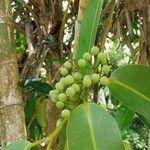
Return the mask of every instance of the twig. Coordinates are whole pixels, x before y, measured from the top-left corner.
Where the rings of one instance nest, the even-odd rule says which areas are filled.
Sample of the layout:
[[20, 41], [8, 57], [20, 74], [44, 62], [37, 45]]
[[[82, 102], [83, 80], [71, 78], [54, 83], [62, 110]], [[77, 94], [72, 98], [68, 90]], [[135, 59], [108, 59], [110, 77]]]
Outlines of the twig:
[[63, 41], [64, 27], [67, 19], [68, 13], [67, 13], [69, 9], [69, 5], [70, 6], [72, 0], [68, 0], [68, 4], [66, 9], [64, 13], [64, 15], [62, 21], [59, 35], [60, 47], [60, 57], [62, 60], [63, 56]]
[[[38, 145], [39, 145], [44, 142], [51, 141], [49, 143], [51, 144], [48, 144], [48, 148], [50, 149], [52, 145], [53, 141], [53, 139], [57, 137], [57, 136], [64, 126], [66, 124], [67, 120], [68, 119], [65, 119], [62, 124], [55, 129], [49, 136], [40, 140], [36, 141], [28, 146], [25, 150], [32, 150], [30, 149]], [[47, 148], [46, 150], [48, 150]]]

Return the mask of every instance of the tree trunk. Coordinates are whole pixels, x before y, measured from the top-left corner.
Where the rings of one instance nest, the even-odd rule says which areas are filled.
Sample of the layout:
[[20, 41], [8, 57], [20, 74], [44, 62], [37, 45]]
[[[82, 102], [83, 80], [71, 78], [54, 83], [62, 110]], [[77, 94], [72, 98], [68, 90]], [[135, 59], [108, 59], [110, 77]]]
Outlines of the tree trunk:
[[22, 99], [21, 92], [18, 86], [19, 75], [16, 57], [15, 53], [15, 49], [14, 36], [13, 29], [11, 29], [11, 27], [6, 24], [5, 20], [9, 19], [11, 18], [11, 14], [10, 1], [8, 0], [1, 0], [0, 3], [0, 144], [2, 147], [9, 143], [19, 139], [25, 139], [26, 137], [25, 120], [24, 113], [24, 109]]

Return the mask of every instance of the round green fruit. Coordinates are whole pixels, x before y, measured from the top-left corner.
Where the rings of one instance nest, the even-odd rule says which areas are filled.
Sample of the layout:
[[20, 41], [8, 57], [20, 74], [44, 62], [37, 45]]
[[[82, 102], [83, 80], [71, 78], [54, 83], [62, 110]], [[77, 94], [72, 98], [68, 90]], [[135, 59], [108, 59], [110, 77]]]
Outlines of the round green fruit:
[[57, 90], [61, 92], [62, 90], [63, 92], [64, 86], [61, 82], [58, 82], [58, 84], [57, 82], [55, 86], [56, 90]]
[[109, 79], [106, 77], [101, 77], [100, 83], [103, 85], [108, 85], [109, 83]]
[[93, 55], [97, 55], [99, 52], [99, 48], [97, 46], [93, 46], [91, 50], [91, 52]]
[[66, 83], [66, 79], [65, 78], [61, 78], [59, 82], [61, 82], [65, 87]]
[[90, 78], [85, 77], [87, 78], [84, 77], [83, 81], [83, 85], [86, 87], [90, 87], [92, 83]]
[[66, 76], [68, 73], [68, 69], [67, 69], [63, 67], [61, 67], [60, 71], [62, 76]]
[[87, 52], [83, 54], [83, 59], [86, 61], [90, 61], [91, 59], [91, 54]]
[[110, 71], [110, 66], [106, 65], [105, 64], [102, 68], [102, 72], [105, 74], [108, 74]]
[[57, 95], [53, 95], [52, 97], [51, 95], [51, 100], [54, 104], [55, 103], [58, 101], [58, 96]]
[[67, 100], [67, 95], [64, 93], [62, 93], [58, 95], [58, 100], [64, 102], [68, 101]]
[[64, 63], [64, 67], [67, 69], [71, 69], [72, 67], [71, 63], [67, 61], [67, 62]]
[[70, 110], [66, 109], [65, 109], [61, 112], [61, 116], [65, 118], [69, 118], [70, 116]]
[[102, 64], [106, 64], [107, 62], [107, 58], [105, 53], [101, 52], [97, 55], [97, 60], [102, 62]]
[[62, 101], [58, 101], [56, 104], [56, 106], [58, 109], [62, 109], [64, 107], [64, 103]]
[[100, 79], [100, 75], [98, 74], [92, 74], [91, 78], [93, 82], [94, 83], [98, 83]]
[[75, 92], [79, 92], [80, 90], [80, 88], [78, 84], [73, 84], [72, 87], [75, 91]]
[[74, 79], [72, 75], [68, 75], [68, 77], [67, 75], [65, 79], [66, 83], [67, 84], [69, 84], [67, 85], [74, 83]]
[[66, 89], [66, 95], [70, 97], [71, 97], [75, 95], [75, 91], [74, 88], [70, 87]]
[[81, 80], [82, 78], [82, 74], [78, 72], [75, 72], [73, 75], [74, 79], [77, 80]]
[[78, 65], [80, 68], [84, 68], [86, 65], [86, 61], [83, 59], [79, 59], [78, 61]]

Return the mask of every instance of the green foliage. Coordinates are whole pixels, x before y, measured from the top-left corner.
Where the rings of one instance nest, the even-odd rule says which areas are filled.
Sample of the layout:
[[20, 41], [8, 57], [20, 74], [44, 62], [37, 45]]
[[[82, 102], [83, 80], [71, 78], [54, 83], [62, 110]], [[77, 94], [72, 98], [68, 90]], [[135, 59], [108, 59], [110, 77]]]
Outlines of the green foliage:
[[92, 46], [95, 44], [95, 40], [98, 27], [99, 19], [98, 19], [101, 13], [102, 6], [103, 4], [103, 0], [95, 0], [93, 1], [89, 1], [87, 9], [85, 13], [85, 15], [81, 25], [79, 41], [78, 47], [77, 54], [76, 58], [77, 60], [81, 58], [85, 52], [89, 52], [90, 51]]
[[11, 144], [10, 144], [3, 149], [4, 150], [16, 150], [16, 148], [19, 150], [26, 150], [26, 149], [31, 143], [29, 141], [25, 140], [19, 140], [21, 141], [17, 141]]
[[112, 116], [105, 110], [99, 106], [95, 104], [90, 104], [86, 103], [81, 105], [80, 105], [71, 112], [71, 115], [68, 121], [66, 130], [68, 150], [78, 150], [82, 148], [82, 149], [89, 150], [99, 149], [108, 150], [116, 150], [116, 149], [120, 150], [124, 150], [124, 148], [119, 131], [117, 124]]
[[39, 125], [43, 128], [47, 127], [46, 126], [46, 113], [47, 103], [45, 99], [44, 98], [42, 99], [37, 101], [37, 107], [36, 118]]
[[147, 132], [149, 130], [145, 131], [147, 130], [143, 127], [139, 127], [141, 128], [135, 131], [132, 129], [129, 130], [127, 135], [126, 137], [126, 141], [128, 141], [131, 145], [133, 148], [133, 150], [147, 150], [148, 146], [147, 148], [148, 139]]
[[134, 115], [134, 112], [127, 107], [126, 106], [122, 106], [115, 112], [115, 116], [114, 116], [118, 124], [121, 131], [123, 131], [129, 128], [132, 123]]
[[149, 80], [150, 72], [150, 67], [143, 66], [139, 65], [132, 65], [128, 66], [122, 67], [113, 72], [109, 81], [109, 83], [108, 85], [112, 94], [119, 100], [124, 104], [136, 112], [137, 112], [142, 115], [146, 118], [149, 119], [150, 117], [150, 91], [149, 93], [150, 85], [150, 78]]

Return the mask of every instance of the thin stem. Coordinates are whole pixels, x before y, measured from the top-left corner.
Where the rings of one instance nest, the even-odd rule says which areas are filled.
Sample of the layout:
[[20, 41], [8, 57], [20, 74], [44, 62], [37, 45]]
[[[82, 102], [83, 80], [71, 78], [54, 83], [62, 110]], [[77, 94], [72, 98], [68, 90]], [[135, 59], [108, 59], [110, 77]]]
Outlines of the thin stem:
[[38, 140], [28, 146], [25, 150], [32, 150], [30, 149], [38, 145], [39, 145], [44, 142], [50, 141], [46, 150], [50, 150], [51, 146], [52, 146], [53, 140], [54, 139], [56, 138], [58, 134], [62, 129], [66, 123], [67, 121], [67, 120], [66, 118], [60, 126], [59, 126], [49, 135], [47, 137], [40, 140]]

